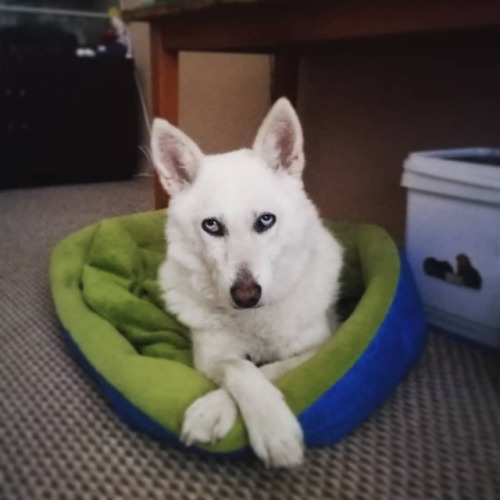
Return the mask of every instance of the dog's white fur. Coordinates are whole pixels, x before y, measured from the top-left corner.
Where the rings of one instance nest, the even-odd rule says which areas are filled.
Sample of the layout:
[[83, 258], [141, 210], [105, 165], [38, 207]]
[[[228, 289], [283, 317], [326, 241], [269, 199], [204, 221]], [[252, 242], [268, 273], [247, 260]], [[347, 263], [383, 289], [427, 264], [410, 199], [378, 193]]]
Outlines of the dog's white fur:
[[[168, 256], [160, 271], [160, 283], [164, 290], [167, 306], [191, 329], [195, 368], [221, 387], [194, 402], [185, 413], [181, 437], [186, 444], [213, 442], [223, 437], [232, 428], [239, 409], [244, 420], [253, 450], [268, 466], [293, 466], [301, 463], [303, 458], [303, 438], [301, 428], [278, 389], [270, 382], [312, 355], [336, 328], [336, 316], [330, 313], [338, 295], [338, 281], [342, 260], [342, 248], [323, 226], [314, 206], [305, 193], [302, 181], [304, 162], [302, 130], [297, 115], [286, 98], [275, 103], [259, 130], [252, 149], [244, 149], [218, 155], [203, 155], [198, 146], [181, 131], [164, 120], [156, 119], [153, 124], [152, 151], [160, 181], [171, 196], [167, 226]], [[243, 269], [248, 283], [260, 285], [261, 294], [255, 307], [236, 308], [230, 289], [241, 277]], [[263, 213], [273, 214], [276, 218], [273, 226], [262, 232], [255, 231], [255, 221]], [[202, 229], [202, 221], [215, 219], [226, 228], [224, 235], [215, 236]]]

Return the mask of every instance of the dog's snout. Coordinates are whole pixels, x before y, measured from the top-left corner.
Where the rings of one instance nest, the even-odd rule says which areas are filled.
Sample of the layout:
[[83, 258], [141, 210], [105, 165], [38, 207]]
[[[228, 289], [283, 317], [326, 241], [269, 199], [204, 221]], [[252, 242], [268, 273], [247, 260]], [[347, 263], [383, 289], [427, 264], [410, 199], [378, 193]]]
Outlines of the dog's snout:
[[230, 290], [231, 296], [234, 303], [237, 307], [244, 308], [251, 308], [256, 306], [259, 302], [261, 297], [262, 291], [261, 287], [248, 272], [241, 272], [234, 283]]

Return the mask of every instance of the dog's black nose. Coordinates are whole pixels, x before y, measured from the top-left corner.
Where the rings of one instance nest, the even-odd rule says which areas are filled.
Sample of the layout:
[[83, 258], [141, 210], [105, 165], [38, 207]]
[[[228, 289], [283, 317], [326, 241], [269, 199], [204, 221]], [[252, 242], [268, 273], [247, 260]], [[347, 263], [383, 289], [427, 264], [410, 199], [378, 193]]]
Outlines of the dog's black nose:
[[262, 290], [260, 285], [249, 275], [245, 273], [237, 278], [230, 290], [231, 296], [236, 306], [240, 308], [251, 308], [256, 306], [260, 300]]

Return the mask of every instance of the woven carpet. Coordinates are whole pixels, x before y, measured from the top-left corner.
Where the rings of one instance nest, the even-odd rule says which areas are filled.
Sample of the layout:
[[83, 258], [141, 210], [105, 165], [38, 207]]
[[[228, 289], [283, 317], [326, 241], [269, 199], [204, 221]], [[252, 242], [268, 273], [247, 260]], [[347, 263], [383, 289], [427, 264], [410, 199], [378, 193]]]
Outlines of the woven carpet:
[[153, 192], [148, 178], [129, 182], [0, 192], [0, 499], [64, 499], [323, 499], [500, 499], [500, 362], [496, 355], [432, 334], [424, 359], [406, 377], [390, 398], [362, 426], [334, 447], [308, 450], [304, 467], [289, 471], [267, 470], [254, 459], [234, 461], [200, 457], [153, 441], [123, 425], [109, 408], [100, 392], [71, 358], [58, 330], [47, 279], [47, 267], [52, 246], [67, 234], [104, 217], [151, 209]]

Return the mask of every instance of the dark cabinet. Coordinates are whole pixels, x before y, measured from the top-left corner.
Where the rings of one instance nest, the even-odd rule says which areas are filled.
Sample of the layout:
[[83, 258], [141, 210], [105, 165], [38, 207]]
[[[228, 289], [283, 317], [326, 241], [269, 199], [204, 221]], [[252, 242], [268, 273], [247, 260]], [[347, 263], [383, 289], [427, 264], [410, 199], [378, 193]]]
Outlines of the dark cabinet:
[[107, 57], [89, 58], [63, 57], [39, 57], [25, 58], [0, 56], [0, 187], [15, 187], [62, 183], [71, 183], [127, 179], [134, 175], [138, 161], [139, 126], [138, 121], [138, 104], [132, 60]]

